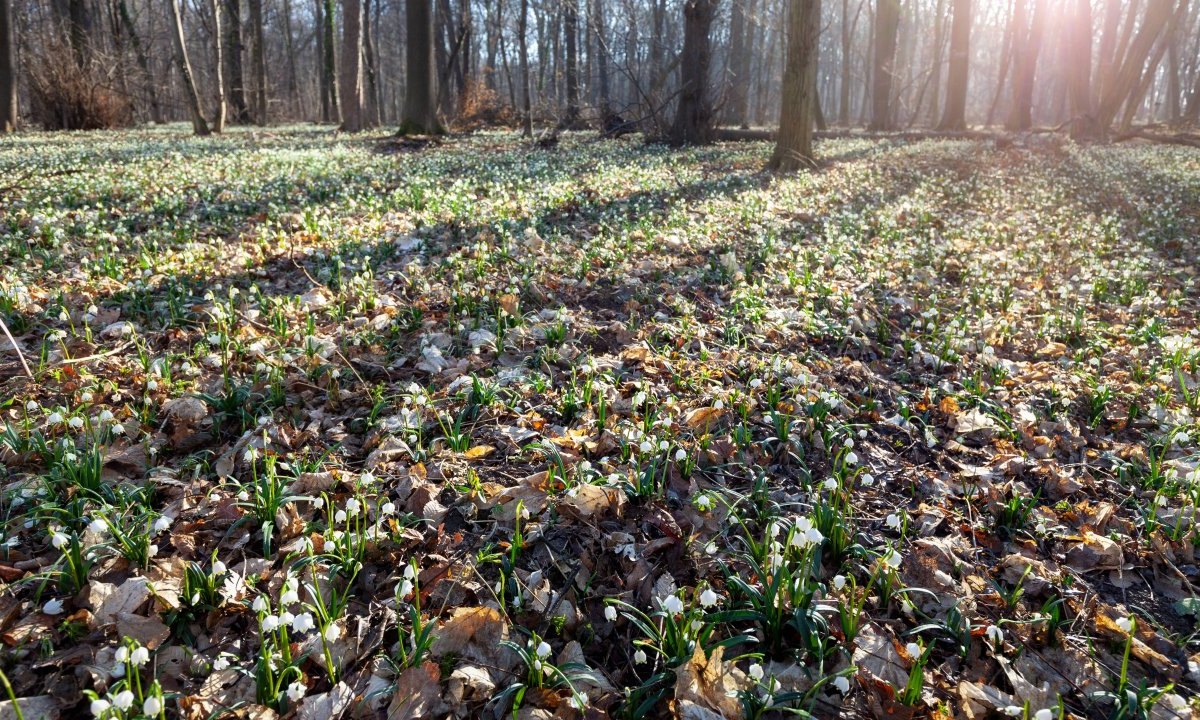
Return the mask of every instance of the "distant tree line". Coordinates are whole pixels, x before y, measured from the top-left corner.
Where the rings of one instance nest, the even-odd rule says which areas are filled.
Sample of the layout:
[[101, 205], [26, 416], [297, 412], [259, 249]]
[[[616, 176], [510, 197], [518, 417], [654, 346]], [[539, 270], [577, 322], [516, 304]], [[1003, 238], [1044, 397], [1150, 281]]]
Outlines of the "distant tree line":
[[948, 131], [1001, 124], [1014, 131], [1053, 126], [1081, 138], [1102, 140], [1141, 123], [1195, 124], [1200, 121], [1200, 0], [814, 0], [0, 0], [0, 131], [26, 124], [69, 130], [190, 119], [198, 133], [218, 132], [226, 125], [308, 121], [337, 124], [350, 132], [374, 126], [399, 126], [412, 133], [499, 123], [524, 129], [593, 127], [613, 134], [636, 130], [681, 144], [709, 142], [720, 127], [796, 129], [861, 126], [880, 131], [926, 128]]

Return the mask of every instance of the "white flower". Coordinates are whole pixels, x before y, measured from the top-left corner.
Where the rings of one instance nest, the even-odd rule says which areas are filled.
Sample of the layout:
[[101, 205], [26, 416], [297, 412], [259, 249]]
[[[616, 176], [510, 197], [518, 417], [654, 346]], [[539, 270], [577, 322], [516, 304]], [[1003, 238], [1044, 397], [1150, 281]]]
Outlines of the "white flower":
[[111, 708], [111, 704], [107, 699], [99, 698], [92, 701], [90, 705], [90, 710], [93, 716], [99, 717], [109, 710]]
[[57, 531], [53, 531], [51, 535], [51, 545], [56, 549], [61, 549], [69, 543], [70, 539], [66, 534]]
[[1009, 705], [1000, 710], [1004, 714], [1010, 717], [1019, 717], [1024, 714], [1024, 709], [1022, 706], [1014, 705]]
[[652, 451], [654, 446], [651, 442], [647, 441], [642, 441], [639, 448], [642, 453], [648, 453]]
[[757, 682], [762, 680], [764, 676], [764, 671], [762, 666], [757, 663], [753, 663], [749, 669], [749, 676]]
[[749, 383], [749, 388], [756, 389], [762, 385], [762, 380], [759, 378], [753, 378]]
[[212, 565], [212, 571], [211, 571], [214, 576], [224, 574], [227, 570], [226, 564], [219, 560], [215, 560]]
[[83, 419], [77, 416], [73, 416], [68, 423], [71, 428], [76, 429], [80, 429], [83, 427], [84, 423]]
[[845, 576], [839, 574], [835, 576], [832, 580], [832, 584], [835, 590], [841, 591], [846, 585], [846, 580]]
[[404, 570], [403, 575], [406, 579], [412, 580], [416, 580], [416, 572], [414, 567], [411, 563], [406, 565]]
[[675, 459], [678, 463], [687, 459], [687, 452], [681, 448], [677, 450], [675, 455]]
[[325, 628], [324, 635], [326, 641], [331, 643], [336, 641], [341, 636], [341, 628], [335, 623], [331, 623]]
[[170, 519], [165, 516], [161, 516], [153, 523], [153, 532], [157, 534], [165, 531], [170, 528], [171, 523]]
[[294, 631], [298, 633], [305, 633], [313, 629], [315, 626], [313, 615], [309, 612], [305, 612], [293, 618], [291, 624]]
[[604, 611], [604, 615], [606, 619], [610, 622], [616, 621], [618, 616], [617, 610], [615, 606], [610, 605], [605, 607]]
[[346, 521], [347, 517], [347, 512], [340, 509], [336, 511], [334, 519], [336, 523], [342, 523]]
[[63, 415], [59, 412], [55, 411], [48, 416], [47, 421], [51, 424], [58, 424], [62, 423], [64, 419]]
[[381, 515], [387, 516], [392, 515], [395, 511], [395, 504], [389, 501], [384, 503], [380, 508]]
[[544, 658], [548, 657], [551, 652], [551, 646], [547, 642], [543, 640], [539, 644], [536, 649], [536, 655], [540, 658]]
[[643, 649], [640, 648], [634, 652], [634, 659], [635, 663], [640, 664], [644, 664], [647, 660], [647, 655]]
[[705, 553], [710, 556], [717, 554], [718, 548], [715, 542], [710, 541], [705, 547]]
[[1004, 632], [996, 625], [989, 625], [986, 630], [986, 635], [993, 643], [998, 645], [1004, 642]]
[[116, 435], [122, 435], [125, 433], [125, 429], [123, 425], [118, 423], [111, 426], [111, 431]]
[[707, 512], [711, 510], [712, 506], [712, 500], [708, 495], [702, 494], [695, 497], [694, 504], [697, 509], [703, 512]]
[[297, 702], [305, 696], [307, 689], [303, 682], [297, 681], [290, 684], [287, 689], [287, 697], [293, 702]]
[[719, 597], [711, 588], [707, 588], [700, 594], [700, 602], [702, 606], [707, 608], [715, 605], [719, 601]]
[[840, 694], [845, 695], [849, 692], [850, 686], [848, 678], [844, 676], [838, 676], [831, 682]]
[[578, 693], [574, 693], [568, 702], [574, 710], [583, 711], [586, 707], [587, 701], [586, 697]]
[[230, 666], [230, 662], [227, 656], [221, 655], [216, 658], [213, 663], [212, 666], [213, 671], [221, 671], [228, 668]]
[[255, 598], [252, 604], [252, 609], [256, 612], [262, 612], [266, 611], [268, 607], [267, 602], [264, 596], [260, 595]]
[[361, 510], [361, 504], [357, 498], [352, 497], [347, 499], [345, 504], [347, 512], [352, 516], [356, 516]]
[[143, 706], [143, 714], [150, 717], [156, 716], [161, 712], [162, 708], [161, 700], [155, 696], [151, 696], [144, 701]]
[[669, 614], [674, 615], [681, 614], [684, 610], [684, 606], [682, 600], [675, 595], [670, 595], [659, 601], [663, 609]]
[[849, 465], [857, 465], [859, 461], [857, 454], [853, 452], [848, 452], [844, 459], [845, 463]]
[[139, 667], [148, 663], [150, 658], [149, 651], [146, 647], [138, 647], [130, 653], [130, 662], [135, 666]]
[[836, 479], [832, 478], [827, 478], [823, 484], [824, 489], [828, 491], [834, 491], [837, 487], [837, 483]]
[[919, 644], [911, 642], [906, 645], [906, 653], [914, 659], [919, 659], [922, 654], [922, 650]]
[[42, 611], [48, 615], [57, 615], [63, 613], [63, 602], [58, 599], [51, 599], [44, 604]]
[[1044, 708], [1037, 711], [1034, 715], [1034, 720], [1051, 720], [1054, 716], [1054, 711], [1048, 708]]
[[263, 618], [261, 625], [264, 632], [272, 632], [278, 629], [280, 625], [280, 618], [275, 615], [268, 615]]
[[870, 487], [875, 483], [875, 479], [873, 475], [869, 473], [864, 473], [860, 478], [860, 482], [862, 486], [866, 487]]
[[901, 523], [900, 517], [897, 514], [893, 513], [888, 515], [885, 521], [887, 526], [893, 529], [897, 529], [900, 527]]
[[889, 548], [881, 557], [881, 561], [887, 566], [893, 568], [898, 568], [902, 561], [902, 555], [894, 549]]
[[1131, 616], [1116, 620], [1115, 623], [1121, 630], [1127, 633], [1132, 633], [1135, 625], [1135, 619]]
[[114, 652], [114, 660], [119, 663], [125, 663], [129, 658], [129, 650], [127, 646], [121, 646]]
[[129, 690], [125, 690], [120, 692], [114, 697], [113, 702], [114, 706], [122, 711], [128, 711], [133, 705], [135, 698], [133, 692]]
[[414, 585], [412, 581], [408, 579], [404, 579], [398, 588], [397, 593], [397, 598], [405, 598], [412, 594], [414, 590]]
[[805, 540], [808, 544], [815, 545], [822, 543], [825, 539], [822, 533], [815, 528], [811, 528], [805, 532]]

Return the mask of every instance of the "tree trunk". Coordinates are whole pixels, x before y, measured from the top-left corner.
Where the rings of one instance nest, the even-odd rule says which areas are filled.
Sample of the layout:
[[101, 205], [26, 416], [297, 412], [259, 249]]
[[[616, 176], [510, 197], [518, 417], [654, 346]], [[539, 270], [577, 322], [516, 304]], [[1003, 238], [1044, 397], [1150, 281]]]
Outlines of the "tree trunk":
[[787, 23], [787, 51], [783, 80], [779, 129], [776, 145], [768, 166], [772, 169], [790, 172], [813, 164], [813, 134], [814, 116], [817, 104], [816, 82], [817, 54], [821, 21], [820, 0], [789, 0]]
[[1166, 117], [1168, 124], [1175, 126], [1180, 122], [1182, 108], [1181, 103], [1180, 61], [1179, 60], [1181, 43], [1184, 39], [1184, 30], [1177, 25], [1171, 29], [1171, 37], [1167, 52], [1168, 57], [1167, 78], [1167, 90]]
[[569, 128], [578, 127], [580, 110], [578, 66], [578, 0], [564, 0], [563, 15], [563, 22], [565, 38], [566, 108], [563, 126]]
[[132, 18], [126, 0], [117, 0], [117, 6], [116, 10], [125, 32], [129, 37], [134, 50], [136, 60], [145, 78], [151, 119], [156, 124], [163, 124], [165, 120], [159, 100], [157, 79], [153, 77], [151, 70], [148, 56]]
[[875, 131], [886, 131], [894, 128], [893, 114], [891, 106], [900, 13], [900, 0], [876, 0], [876, 12], [874, 32], [874, 58], [872, 104], [872, 111], [869, 129]]
[[364, 96], [362, 62], [363, 51], [362, 46], [363, 31], [362, 24], [362, 0], [342, 0], [343, 25], [342, 54], [340, 69], [340, 95], [342, 106], [342, 120], [340, 129], [346, 132], [354, 133], [362, 131], [365, 127], [364, 112]]
[[85, 0], [67, 0], [68, 39], [74, 54], [77, 67], [84, 68], [91, 61], [91, 46], [90, 41], [92, 29], [92, 21], [91, 12]]
[[1142, 23], [1130, 43], [1118, 70], [1106, 86], [1097, 111], [1097, 123], [1100, 133], [1107, 133], [1119, 111], [1140, 83], [1148, 58], [1153, 51], [1173, 11], [1173, 0], [1148, 0]]
[[439, 134], [443, 132], [437, 116], [436, 70], [434, 60], [434, 14], [431, 0], [406, 0], [406, 78], [405, 98], [401, 121], [400, 134]]
[[532, 120], [531, 97], [532, 93], [531, 76], [529, 65], [527, 36], [528, 14], [528, 0], [520, 0], [520, 7], [518, 21], [518, 36], [519, 70], [522, 87], [522, 135], [527, 138], [532, 138]]
[[0, 134], [15, 132], [18, 118], [18, 107], [15, 47], [10, 0], [0, 0]]
[[322, 49], [322, 76], [327, 95], [326, 107], [329, 114], [322, 119], [328, 122], [341, 123], [341, 105], [337, 77], [335, 0], [323, 0]]
[[211, 131], [202, 111], [200, 98], [195, 84], [192, 70], [187, 53], [181, 13], [178, 4], [179, 0], [167, 0], [170, 7], [173, 26], [171, 33], [176, 63], [182, 77], [185, 93], [191, 116], [194, 133], [198, 135], [209, 135]]
[[610, 0], [593, 0], [593, 26], [595, 33], [597, 74], [599, 83], [599, 99], [602, 124], [611, 114], [611, 100], [607, 42], [605, 36], [607, 32], [604, 11], [605, 2]]
[[214, 22], [213, 39], [214, 61], [213, 66], [215, 75], [214, 82], [216, 97], [216, 108], [212, 126], [213, 132], [218, 133], [223, 132], [226, 120], [227, 108], [226, 96], [223, 75], [224, 57], [224, 50], [222, 44], [223, 35], [220, 0], [212, 0], [211, 5]]
[[[1125, 101], [1125, 111], [1117, 129], [1120, 134], [1128, 133], [1131, 128], [1137, 112], [1143, 101], [1170, 42], [1171, 26], [1182, 24], [1187, 14], [1189, 0], [1180, 0], [1173, 22], [1168, 20], [1164, 30], [1160, 32], [1151, 55]], [[1151, 22], [1149, 15], [1152, 8], [1148, 8], [1146, 23]], [[1174, 0], [1165, 0], [1169, 3]]]
[[1012, 81], [1012, 103], [1006, 126], [1008, 130], [1016, 132], [1029, 130], [1032, 126], [1032, 101], [1038, 57], [1040, 53], [1042, 34], [1045, 23], [1046, 0], [1033, 0], [1034, 6], [1031, 22], [1017, 25], [1014, 43], [1015, 64]]
[[261, 126], [265, 126], [268, 121], [268, 105], [267, 94], [268, 86], [266, 66], [263, 8], [263, 0], [248, 0], [253, 47], [251, 55], [251, 61], [255, 82], [254, 109], [254, 121]]
[[944, 113], [939, 128], [945, 131], [957, 131], [966, 129], [965, 115], [970, 61], [970, 38], [972, 22], [972, 0], [954, 0], [950, 50], [950, 57]]
[[378, 18], [372, 20], [372, 10], [378, 15], [381, 0], [375, 0], [375, 4], [371, 5], [371, 0], [364, 0], [363, 15], [363, 37], [365, 84], [366, 99], [365, 103], [367, 122], [372, 127], [382, 125], [383, 121], [381, 114], [383, 105], [380, 90], [378, 55], [374, 38]]
[[232, 123], [249, 123], [250, 115], [246, 100], [243, 61], [244, 45], [241, 18], [242, 11], [241, 0], [222, 0], [225, 15], [223, 29], [223, 56], [224, 64], [222, 71], [226, 83]]
[[[850, 123], [850, 114], [851, 94], [850, 89], [852, 73], [852, 40], [853, 28], [849, 15], [849, 0], [842, 0], [840, 72], [839, 92], [838, 123], [841, 127], [848, 127]], [[859, 11], [861, 13], [862, 0], [860, 0]], [[855, 20], [856, 25], [858, 16], [856, 11]]]
[[744, 5], [747, 0], [732, 0], [731, 11], [728, 69], [725, 86], [725, 120], [727, 124], [747, 127], [746, 112], [749, 53], [746, 44], [746, 9]]
[[712, 110], [707, 88], [711, 57], [710, 42], [710, 33], [719, 0], [684, 0], [684, 42], [680, 62], [680, 95], [675, 118], [668, 138], [672, 145], [707, 144], [712, 140]]
[[1075, 12], [1073, 17], [1069, 17], [1065, 25], [1069, 64], [1067, 68], [1068, 91], [1072, 116], [1071, 129], [1071, 137], [1077, 140], [1096, 136], [1098, 130], [1095, 126], [1095, 118], [1091, 86], [1092, 26], [1091, 0], [1075, 0]]
[[1013, 0], [1009, 13], [1009, 17], [1002, 42], [1002, 47], [996, 87], [988, 111], [985, 125], [991, 126], [995, 117], [1001, 99], [1012, 61], [1014, 50], [1016, 24], [1018, 15], [1023, 14], [1024, 0]]

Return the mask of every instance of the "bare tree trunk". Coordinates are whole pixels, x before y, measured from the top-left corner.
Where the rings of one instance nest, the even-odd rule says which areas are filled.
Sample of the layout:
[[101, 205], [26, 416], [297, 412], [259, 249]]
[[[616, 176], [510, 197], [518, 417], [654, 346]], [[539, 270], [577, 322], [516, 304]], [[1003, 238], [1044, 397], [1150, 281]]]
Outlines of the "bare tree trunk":
[[970, 38], [972, 22], [972, 0], [954, 0], [953, 11], [953, 22], [951, 34], [950, 60], [944, 113], [939, 128], [946, 131], [958, 131], [966, 129], [965, 115], [970, 61]]
[[211, 131], [202, 111], [200, 98], [196, 87], [190, 62], [187, 53], [181, 13], [178, 4], [179, 0], [167, 0], [170, 9], [173, 26], [171, 33], [172, 42], [174, 46], [176, 63], [182, 77], [185, 93], [191, 116], [194, 133], [198, 135], [209, 135]]
[[580, 110], [578, 66], [578, 0], [564, 0], [563, 15], [564, 35], [565, 33], [566, 110], [562, 125], [568, 128], [578, 127]]
[[992, 126], [1002, 96], [1015, 50], [1015, 39], [1018, 17], [1023, 15], [1024, 0], [1012, 0], [1002, 44], [997, 84], [988, 111], [985, 125]]
[[710, 33], [719, 0], [684, 0], [684, 43], [680, 63], [681, 72], [680, 93], [675, 119], [669, 135], [671, 145], [706, 144], [712, 140], [712, 110], [707, 87], [711, 59]]
[[1101, 97], [1097, 114], [1097, 122], [1101, 132], [1107, 132], [1120, 109], [1140, 83], [1148, 59], [1173, 12], [1173, 0], [1148, 0], [1145, 14], [1136, 34], [1130, 42], [1123, 61], [1111, 82], [1106, 84], [1105, 94]]
[[749, 53], [746, 44], [746, 0], [733, 0], [731, 6], [730, 33], [728, 67], [725, 84], [725, 123], [747, 127], [746, 112]]
[[[1171, 25], [1181, 24], [1186, 16], [1189, 0], [1181, 0], [1173, 21], [1169, 21], [1164, 31], [1160, 33], [1151, 56], [1145, 65], [1125, 102], [1125, 110], [1118, 128], [1119, 133], [1127, 133], [1131, 128], [1137, 112], [1140, 107], [1153, 80], [1171, 39]], [[1151, 22], [1149, 15], [1151, 8], [1148, 8], [1147, 22]], [[1169, 3], [1174, 0], [1164, 0]]]
[[266, 65], [263, 9], [263, 0], [248, 0], [253, 47], [251, 55], [251, 62], [255, 79], [254, 121], [261, 126], [265, 126], [268, 121], [268, 103], [267, 96], [268, 86]]
[[332, 115], [332, 110], [330, 104], [329, 90], [327, 85], [328, 79], [324, 70], [325, 56], [325, 35], [324, 6], [325, 0], [315, 0], [314, 16], [315, 20], [314, 36], [316, 49], [317, 69], [317, 87], [320, 110], [320, 121], [329, 122]]
[[1067, 55], [1070, 64], [1067, 68], [1069, 93], [1072, 117], [1071, 136], [1077, 140], [1096, 136], [1098, 131], [1096, 127], [1091, 85], [1092, 28], [1091, 0], [1074, 0], [1075, 8], [1074, 16], [1069, 18], [1065, 25], [1067, 44]]
[[817, 49], [821, 23], [820, 0], [789, 0], [786, 25], [787, 41], [786, 60], [783, 78], [779, 129], [776, 145], [768, 164], [771, 169], [790, 172], [813, 164], [813, 128], [817, 102]]
[[225, 15], [223, 29], [223, 64], [222, 73], [227, 84], [227, 93], [231, 114], [231, 120], [235, 123], [249, 123], [250, 115], [246, 101], [244, 71], [242, 58], [244, 49], [241, 18], [242, 7], [241, 0], [222, 0]]
[[18, 116], [18, 105], [15, 48], [11, 7], [10, 0], [0, 0], [0, 134], [14, 132], [17, 126]]
[[406, 90], [399, 134], [441, 134], [443, 130], [437, 118], [436, 70], [434, 60], [434, 14], [431, 0], [406, 0]]
[[337, 78], [335, 0], [323, 0], [322, 49], [322, 71], [324, 86], [328, 95], [327, 105], [328, 115], [322, 119], [328, 122], [341, 123], [341, 105]]
[[285, 53], [288, 66], [288, 95], [294, 104], [294, 111], [301, 118], [305, 117], [304, 101], [300, 91], [293, 31], [290, 0], [283, 0], [282, 11], [284, 30], [283, 38], [285, 46]]
[[1180, 46], [1184, 38], [1184, 29], [1177, 23], [1170, 31], [1171, 35], [1167, 53], [1168, 57], [1167, 76], [1167, 90], [1166, 114], [1168, 123], [1173, 126], [1179, 124], [1182, 108], [1181, 103], [1180, 60]]
[[1015, 63], [1012, 82], [1012, 103], [1006, 126], [1009, 131], [1024, 131], [1032, 128], [1032, 101], [1038, 57], [1040, 53], [1042, 34], [1045, 23], [1046, 0], [1032, 0], [1034, 4], [1032, 19], [1028, 24], [1022, 23], [1017, 26], [1014, 42]]
[[67, 0], [68, 39], [75, 56], [75, 60], [78, 67], [83, 68], [87, 66], [91, 59], [91, 45], [92, 19], [91, 12], [85, 0]]
[[341, 130], [352, 133], [361, 131], [365, 128], [364, 111], [364, 98], [362, 60], [363, 51], [362, 44], [362, 0], [342, 0], [343, 25], [342, 54], [340, 70], [340, 95], [342, 106], [342, 117]]
[[158, 84], [151, 71], [148, 55], [128, 9], [127, 0], [117, 0], [117, 12], [125, 32], [129, 36], [135, 55], [136, 60], [145, 78], [151, 119], [156, 124], [163, 124], [165, 120], [162, 111], [157, 88]]
[[891, 102], [895, 72], [895, 63], [900, 15], [900, 0], [876, 0], [876, 12], [874, 34], [874, 55], [871, 130], [882, 131], [893, 129], [894, 123]]
[[223, 132], [226, 120], [227, 107], [223, 73], [224, 58], [223, 58], [221, 4], [220, 0], [212, 0], [211, 5], [214, 22], [213, 40], [214, 58], [214, 81], [216, 96], [216, 108], [212, 126], [213, 132], [218, 133]]
[[366, 102], [365, 102], [367, 123], [371, 126], [377, 126], [382, 124], [382, 101], [379, 94], [380, 86], [379, 76], [378, 53], [375, 45], [374, 36], [377, 24], [372, 18], [372, 10], [378, 14], [381, 0], [375, 0], [375, 4], [371, 5], [371, 0], [364, 0], [363, 15], [363, 31], [364, 61]]
[[607, 0], [593, 0], [592, 18], [595, 33], [597, 74], [599, 83], [599, 94], [601, 119], [603, 124], [611, 113], [611, 100], [607, 42], [605, 38], [606, 31], [606, 22], [604, 12], [604, 5]]
[[520, 0], [518, 23], [518, 37], [519, 69], [522, 86], [522, 133], [524, 137], [533, 138], [531, 99], [532, 91], [527, 42], [528, 0]]
[[852, 62], [852, 38], [859, 14], [861, 12], [863, 0], [859, 0], [859, 4], [852, 24], [849, 15], [849, 0], [842, 0], [841, 29], [841, 43], [838, 124], [843, 127], [850, 126]]

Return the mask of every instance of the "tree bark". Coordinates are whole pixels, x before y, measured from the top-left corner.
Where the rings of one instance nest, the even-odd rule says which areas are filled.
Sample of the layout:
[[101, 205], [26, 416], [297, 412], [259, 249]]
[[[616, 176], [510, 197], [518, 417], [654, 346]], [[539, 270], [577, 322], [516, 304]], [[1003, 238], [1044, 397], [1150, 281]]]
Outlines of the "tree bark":
[[167, 0], [170, 9], [173, 26], [171, 33], [171, 37], [174, 47], [175, 61], [182, 77], [186, 97], [191, 116], [194, 133], [198, 135], [209, 135], [211, 131], [202, 111], [200, 98], [196, 87], [190, 62], [187, 53], [181, 13], [178, 4], [179, 0]]
[[250, 122], [250, 115], [246, 100], [243, 60], [244, 45], [241, 20], [242, 10], [241, 0], [222, 0], [225, 17], [223, 28], [223, 64], [222, 73], [227, 85], [227, 92], [232, 122], [241, 124]]
[[136, 60], [145, 78], [151, 119], [156, 125], [165, 123], [157, 88], [158, 84], [151, 71], [149, 57], [138, 33], [129, 10], [126, 0], [117, 0], [117, 12], [125, 32], [129, 37], [134, 50]]
[[264, 31], [263, 0], [248, 0], [251, 32], [253, 44], [251, 55], [251, 61], [255, 82], [254, 107], [254, 121], [261, 126], [265, 126], [268, 121], [268, 87]]
[[324, 106], [329, 112], [323, 119], [328, 122], [341, 123], [341, 104], [339, 95], [336, 44], [335, 0], [323, 0], [323, 14], [322, 32], [323, 36], [322, 51], [322, 76], [327, 95], [327, 99]]
[[[1137, 112], [1141, 105], [1155, 77], [1156, 72], [1171, 40], [1172, 27], [1182, 24], [1186, 18], [1189, 0], [1180, 0], [1174, 19], [1167, 21], [1164, 30], [1160, 32], [1151, 55], [1145, 64], [1125, 101], [1125, 110], [1118, 127], [1118, 133], [1126, 133], [1130, 131]], [[1149, 15], [1151, 8], [1148, 8], [1147, 23], [1151, 22]]]
[[599, 86], [599, 93], [600, 111], [602, 123], [612, 114], [607, 42], [605, 38], [606, 30], [606, 22], [604, 12], [604, 4], [609, 0], [593, 0], [592, 16], [596, 47], [596, 61]]
[[1002, 44], [997, 83], [988, 111], [985, 125], [991, 126], [995, 118], [1008, 76], [1014, 50], [1016, 21], [1018, 14], [1023, 13], [1022, 7], [1025, 0], [1012, 0]]
[[1110, 83], [1106, 83], [1104, 95], [1100, 99], [1097, 115], [1097, 122], [1100, 132], [1107, 133], [1122, 106], [1129, 98], [1140, 82], [1148, 58], [1153, 51], [1173, 11], [1173, 0], [1148, 0], [1143, 20], [1124, 54], [1124, 58]]
[[730, 38], [728, 66], [725, 87], [725, 123], [748, 128], [746, 119], [747, 85], [749, 78], [749, 53], [746, 44], [746, 10], [745, 3], [749, 0], [733, 0], [731, 5]]
[[874, 57], [872, 103], [872, 111], [869, 129], [875, 131], [892, 130], [894, 126], [891, 98], [895, 73], [895, 63], [900, 15], [900, 0], [876, 0], [876, 11], [874, 33]]
[[518, 49], [520, 66], [519, 70], [522, 86], [522, 135], [527, 138], [533, 138], [531, 99], [532, 91], [528, 52], [527, 35], [528, 13], [528, 0], [520, 0], [518, 23]]
[[950, 56], [944, 112], [938, 129], [949, 131], [966, 129], [965, 111], [966, 107], [970, 61], [970, 38], [972, 23], [972, 0], [954, 0], [953, 9], [953, 20], [950, 44]]
[[817, 105], [816, 71], [817, 67], [817, 48], [820, 31], [820, 0], [789, 0], [787, 23], [787, 50], [782, 89], [779, 128], [776, 145], [768, 165], [771, 169], [790, 172], [813, 165], [813, 135], [814, 117]]
[[0, 134], [14, 132], [17, 126], [18, 116], [18, 104], [15, 47], [10, 0], [0, 0]]
[[1074, 0], [1075, 8], [1074, 16], [1069, 18], [1065, 25], [1069, 65], [1067, 69], [1068, 91], [1072, 116], [1071, 129], [1071, 137], [1077, 140], [1096, 136], [1098, 130], [1095, 126], [1094, 106], [1091, 87], [1092, 25], [1091, 0]]
[[1034, 5], [1031, 21], [1027, 23], [1023, 21], [1017, 25], [1014, 40], [1015, 64], [1012, 81], [1012, 102], [1006, 128], [1015, 132], [1029, 130], [1032, 125], [1032, 101], [1037, 64], [1045, 22], [1046, 0], [1032, 0]]
[[680, 95], [674, 121], [669, 136], [669, 143], [676, 146], [695, 144], [708, 144], [712, 138], [712, 110], [707, 88], [711, 58], [710, 33], [718, 2], [714, 0], [684, 0], [684, 43], [680, 61]]
[[227, 111], [227, 103], [223, 75], [224, 57], [224, 50], [222, 44], [223, 35], [220, 0], [212, 0], [211, 5], [214, 22], [213, 39], [214, 61], [213, 66], [215, 75], [214, 82], [216, 97], [216, 107], [212, 127], [213, 132], [222, 133], [225, 126]]
[[580, 107], [579, 92], [578, 61], [578, 0], [564, 0], [563, 15], [563, 21], [565, 40], [566, 108], [562, 126], [569, 128], [576, 128], [579, 122]]
[[342, 0], [343, 25], [342, 54], [340, 70], [340, 96], [342, 104], [342, 121], [340, 127], [343, 131], [353, 133], [362, 131], [365, 127], [364, 108], [364, 89], [362, 63], [363, 49], [362, 0]]
[[406, 0], [406, 78], [405, 99], [401, 119], [400, 134], [441, 134], [443, 130], [437, 118], [436, 70], [434, 60], [434, 14], [431, 0]]

